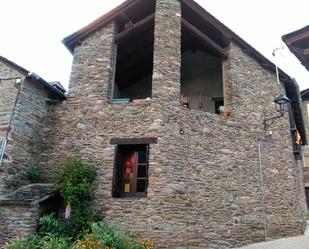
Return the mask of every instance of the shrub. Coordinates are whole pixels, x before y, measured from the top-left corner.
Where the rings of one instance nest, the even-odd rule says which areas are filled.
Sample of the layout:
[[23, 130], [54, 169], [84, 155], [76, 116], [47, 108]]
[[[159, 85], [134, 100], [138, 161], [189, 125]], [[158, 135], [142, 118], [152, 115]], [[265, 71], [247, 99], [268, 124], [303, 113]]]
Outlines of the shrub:
[[62, 237], [57, 237], [53, 236], [49, 235], [51, 236], [46, 236], [43, 238], [42, 247], [44, 249], [71, 249], [71, 243], [68, 238]]
[[27, 175], [28, 177], [32, 184], [33, 183], [37, 183], [39, 179], [39, 171], [38, 166], [32, 165], [32, 166], [28, 168], [27, 173]]
[[16, 238], [16, 239], [10, 242], [5, 244], [4, 249], [25, 249], [29, 248], [27, 246], [27, 239], [23, 238]]
[[129, 238], [120, 232], [120, 231], [117, 227], [113, 226], [109, 226], [105, 220], [101, 220], [103, 221], [92, 223], [91, 226], [91, 233], [94, 234], [94, 239], [98, 240], [96, 241], [101, 241], [104, 245], [104, 246], [117, 249], [131, 249], [132, 247], [129, 242]]
[[38, 234], [43, 237], [44, 236], [48, 235], [52, 235], [56, 237], [61, 237], [63, 232], [63, 228], [62, 226], [55, 217], [55, 215], [53, 214], [48, 214], [50, 215], [45, 215], [40, 218], [39, 221], [39, 230]]
[[75, 158], [67, 160], [58, 170], [56, 183], [60, 194], [63, 198], [67, 204], [66, 213], [67, 219], [64, 225], [64, 230], [67, 235], [76, 238], [81, 236], [84, 231], [89, 229], [89, 222], [93, 220], [94, 212], [90, 208], [90, 202], [93, 196], [92, 189], [96, 174], [95, 169], [92, 164], [87, 164], [82, 162], [78, 159]]
[[42, 216], [39, 221], [39, 229], [37, 235], [27, 238], [17, 238], [9, 244], [5, 245], [4, 249], [155, 249], [154, 242], [147, 240], [143, 240], [135, 244], [131, 243], [129, 238], [121, 232], [115, 225], [111, 226], [99, 215], [89, 208], [93, 196], [92, 187], [96, 174], [94, 167], [90, 164], [83, 163], [78, 159], [69, 159], [62, 167], [58, 169], [56, 185], [59, 192], [67, 204], [67, 208], [66, 212], [67, 218], [64, 223], [59, 223], [54, 214]]

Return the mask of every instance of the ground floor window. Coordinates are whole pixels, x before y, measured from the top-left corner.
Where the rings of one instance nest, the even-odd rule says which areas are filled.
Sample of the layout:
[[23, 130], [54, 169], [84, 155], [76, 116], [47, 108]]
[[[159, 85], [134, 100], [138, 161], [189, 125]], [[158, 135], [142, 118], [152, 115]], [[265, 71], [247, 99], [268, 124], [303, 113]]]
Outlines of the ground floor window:
[[113, 182], [113, 193], [112, 193], [114, 197], [133, 196], [146, 196], [147, 191], [148, 173], [148, 149], [149, 145], [117, 145], [116, 148], [115, 164]]

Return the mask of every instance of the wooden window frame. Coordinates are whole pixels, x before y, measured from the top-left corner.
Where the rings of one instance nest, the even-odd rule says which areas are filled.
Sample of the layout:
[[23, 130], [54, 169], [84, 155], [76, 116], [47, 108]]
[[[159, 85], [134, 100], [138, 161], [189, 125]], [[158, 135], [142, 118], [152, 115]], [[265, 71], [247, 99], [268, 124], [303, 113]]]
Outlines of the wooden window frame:
[[[149, 144], [129, 144], [131, 145], [125, 144], [117, 144], [115, 150], [115, 160], [113, 178], [113, 183], [112, 196], [121, 198], [122, 197], [147, 197], [148, 178], [149, 158]], [[131, 185], [132, 191], [127, 193], [124, 192], [124, 155], [126, 151], [132, 151], [135, 155], [135, 160], [133, 168], [133, 178], [129, 181], [131, 181]], [[146, 154], [145, 163], [140, 163], [138, 160], [138, 152], [142, 147], [143, 151], [144, 149]], [[137, 180], [145, 180], [145, 188], [144, 192], [137, 192]], [[145, 177], [138, 177], [138, 170], [139, 166], [146, 166], [145, 173]]]

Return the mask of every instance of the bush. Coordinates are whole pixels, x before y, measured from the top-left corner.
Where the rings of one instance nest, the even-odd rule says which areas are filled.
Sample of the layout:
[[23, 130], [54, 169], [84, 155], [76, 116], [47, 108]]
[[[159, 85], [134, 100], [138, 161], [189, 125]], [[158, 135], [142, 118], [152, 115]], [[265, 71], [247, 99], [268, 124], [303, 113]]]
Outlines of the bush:
[[91, 233], [94, 234], [94, 238], [98, 241], [100, 241], [107, 247], [118, 249], [129, 249], [133, 247], [130, 245], [129, 238], [121, 233], [119, 229], [114, 226], [109, 226], [105, 220], [99, 222], [91, 224]]
[[64, 232], [69, 236], [75, 238], [79, 238], [85, 231], [89, 229], [89, 222], [93, 221], [94, 212], [90, 209], [90, 201], [92, 200], [93, 194], [92, 189], [96, 174], [95, 168], [90, 164], [83, 163], [78, 159], [74, 158], [69, 160], [59, 168], [57, 174], [57, 180], [56, 180], [58, 191], [65, 201], [67, 205], [66, 213], [67, 219], [64, 225]]
[[71, 243], [68, 238], [62, 237], [56, 237], [49, 235], [51, 236], [45, 236], [43, 239], [42, 244], [42, 248], [45, 249], [71, 249], [72, 247]]
[[39, 171], [38, 166], [32, 165], [34, 166], [29, 167], [27, 171], [27, 175], [29, 179], [31, 182], [32, 183], [37, 183], [39, 179]]
[[38, 234], [43, 237], [47, 235], [52, 235], [56, 237], [61, 237], [63, 234], [63, 228], [62, 226], [55, 217], [54, 213], [49, 215], [46, 215], [42, 216], [39, 220], [39, 230]]
[[114, 225], [110, 226], [104, 219], [99, 222], [95, 222], [91, 224], [90, 229], [90, 233], [86, 235], [83, 239], [75, 244], [73, 248], [76, 249], [86, 248], [89, 249], [97, 248], [101, 249], [154, 249], [155, 245], [153, 241], [149, 240], [142, 240], [138, 243], [135, 244], [131, 243], [129, 237], [125, 235]]
[[135, 244], [131, 243], [130, 239], [120, 231], [117, 227], [109, 225], [101, 216], [96, 214], [90, 207], [91, 202], [93, 195], [92, 188], [96, 173], [94, 167], [90, 164], [83, 163], [78, 159], [69, 159], [63, 166], [58, 169], [56, 185], [59, 192], [67, 204], [66, 214], [67, 218], [63, 223], [59, 223], [54, 214], [42, 216], [39, 221], [39, 229], [37, 235], [27, 238], [17, 238], [9, 244], [5, 245], [4, 249], [154, 249], [154, 242], [147, 240], [143, 240]]
[[29, 248], [27, 246], [27, 239], [25, 238], [16, 238], [16, 239], [10, 242], [11, 243], [6, 243], [4, 247], [4, 249], [25, 249]]

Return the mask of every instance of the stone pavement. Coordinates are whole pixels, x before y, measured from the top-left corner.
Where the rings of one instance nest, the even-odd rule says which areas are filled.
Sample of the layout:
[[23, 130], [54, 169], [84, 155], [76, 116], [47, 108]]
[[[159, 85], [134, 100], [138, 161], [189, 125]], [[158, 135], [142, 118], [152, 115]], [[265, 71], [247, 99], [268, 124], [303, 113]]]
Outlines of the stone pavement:
[[287, 238], [266, 242], [253, 244], [243, 247], [237, 249], [309, 249], [309, 222], [307, 219], [307, 227], [305, 233], [305, 235], [301, 236]]
[[237, 249], [309, 249], [309, 235], [304, 235], [302, 236], [294, 237], [276, 240], [268, 242], [259, 243], [239, 248]]

